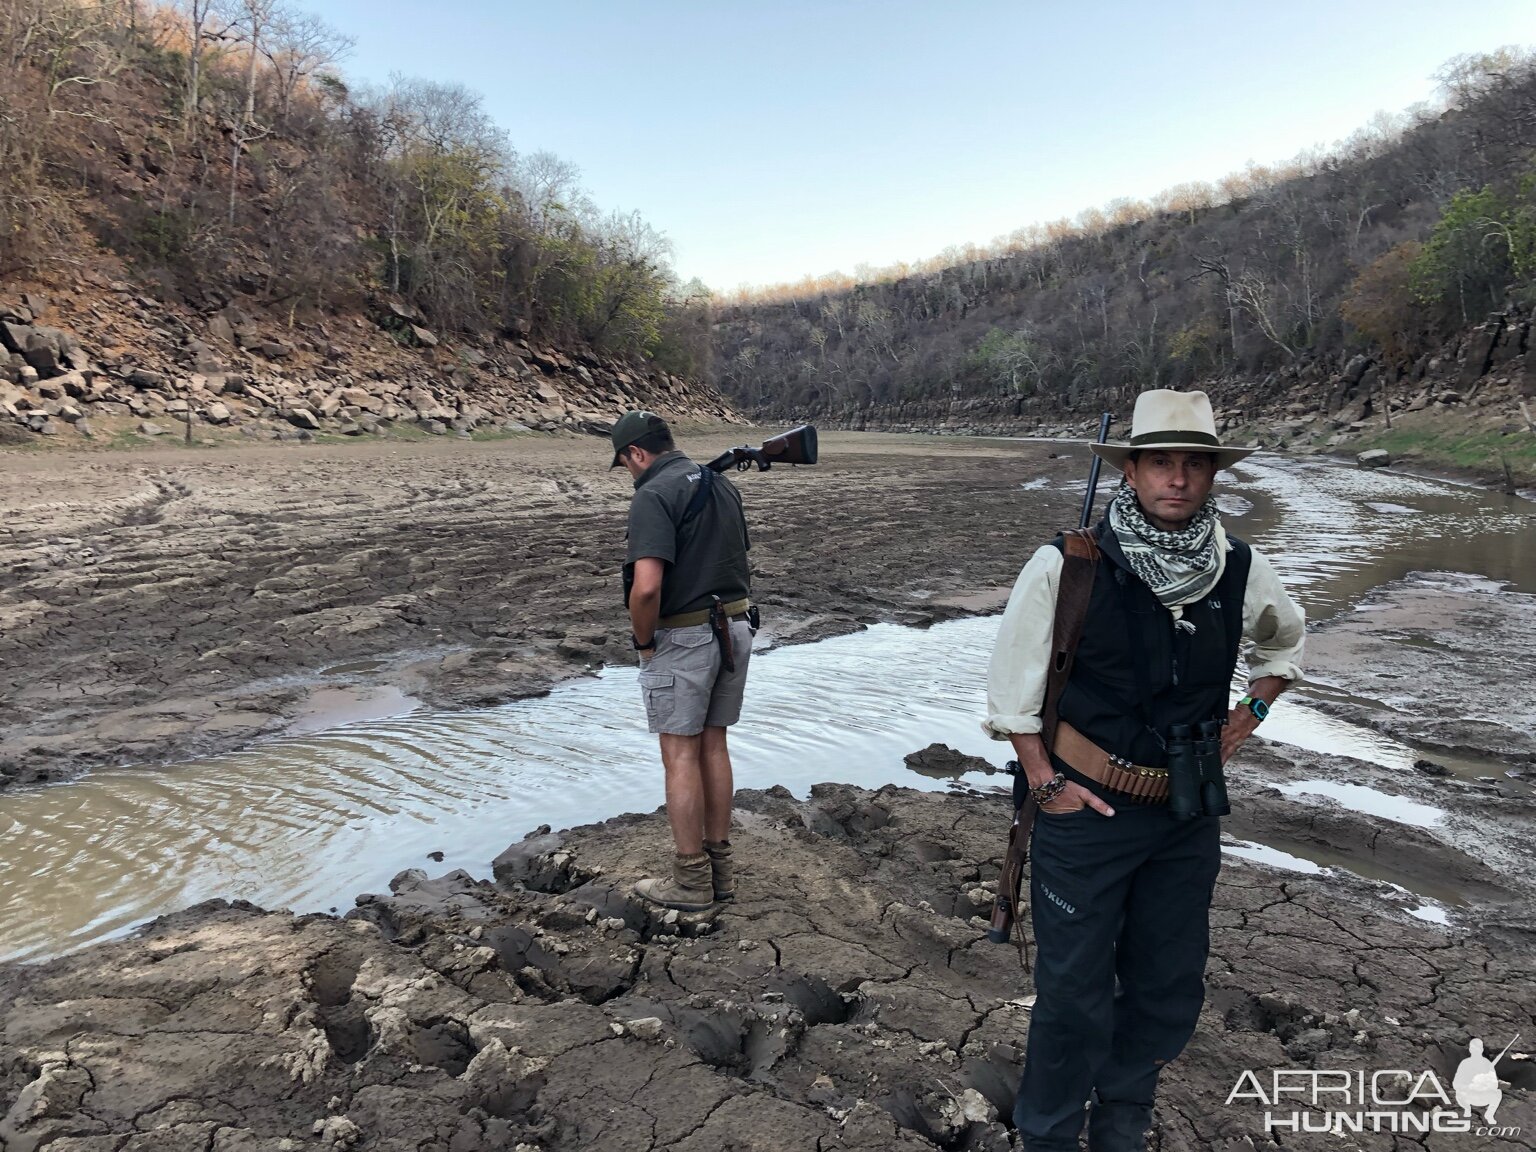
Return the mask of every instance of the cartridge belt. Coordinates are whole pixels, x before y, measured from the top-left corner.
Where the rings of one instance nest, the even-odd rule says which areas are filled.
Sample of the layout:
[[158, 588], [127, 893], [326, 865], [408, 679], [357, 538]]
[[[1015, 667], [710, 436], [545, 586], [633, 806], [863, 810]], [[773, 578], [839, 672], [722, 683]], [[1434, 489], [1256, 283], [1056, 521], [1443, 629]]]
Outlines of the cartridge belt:
[[1064, 721], [1058, 723], [1054, 736], [1052, 753], [1077, 772], [1110, 790], [1127, 794], [1134, 799], [1147, 803], [1165, 803], [1168, 797], [1169, 783], [1167, 770], [1140, 766], [1106, 752]]
[[[671, 629], [689, 627], [707, 623], [710, 618], [710, 608], [664, 617], [658, 620], [657, 627]], [[744, 598], [726, 603], [722, 607], [726, 615], [731, 619], [745, 619], [750, 605], [750, 598]]]

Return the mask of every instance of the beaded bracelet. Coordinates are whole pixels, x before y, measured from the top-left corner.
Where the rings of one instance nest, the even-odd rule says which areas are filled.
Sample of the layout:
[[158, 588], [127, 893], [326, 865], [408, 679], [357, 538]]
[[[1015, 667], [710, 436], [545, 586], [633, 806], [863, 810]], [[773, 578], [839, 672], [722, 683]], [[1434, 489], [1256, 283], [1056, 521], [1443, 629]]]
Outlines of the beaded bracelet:
[[1039, 806], [1044, 806], [1061, 794], [1069, 782], [1064, 774], [1057, 772], [1051, 780], [1037, 787], [1032, 788], [1031, 793]]

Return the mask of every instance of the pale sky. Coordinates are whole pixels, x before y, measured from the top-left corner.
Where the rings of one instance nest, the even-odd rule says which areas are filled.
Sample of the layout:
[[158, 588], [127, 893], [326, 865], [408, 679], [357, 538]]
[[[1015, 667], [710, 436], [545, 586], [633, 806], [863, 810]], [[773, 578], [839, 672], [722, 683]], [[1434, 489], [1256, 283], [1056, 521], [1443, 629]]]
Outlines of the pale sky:
[[1251, 162], [1273, 163], [1347, 136], [1381, 110], [1396, 112], [1435, 94], [1434, 73], [1453, 55], [1536, 43], [1536, 2], [1487, 0], [1466, 8], [1452, 0], [1015, 0], [766, 0], [462, 0], [429, 6], [417, 0], [295, 0], [358, 40], [342, 71], [351, 80], [383, 82], [392, 71], [474, 87], [519, 152], [552, 151], [577, 165], [593, 197], [603, 209], [636, 210], [673, 240], [677, 273], [725, 290], [932, 256], [952, 244], [984, 243], [1020, 227], [1196, 179], [1214, 180]]

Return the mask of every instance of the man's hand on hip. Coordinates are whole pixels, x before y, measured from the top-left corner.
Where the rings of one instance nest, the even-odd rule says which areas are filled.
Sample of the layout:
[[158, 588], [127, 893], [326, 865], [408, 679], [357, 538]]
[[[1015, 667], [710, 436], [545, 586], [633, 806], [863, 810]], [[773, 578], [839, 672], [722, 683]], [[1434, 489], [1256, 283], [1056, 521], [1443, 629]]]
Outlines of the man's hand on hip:
[[1230, 711], [1227, 724], [1223, 727], [1221, 737], [1221, 759], [1224, 766], [1230, 760], [1259, 725], [1259, 721], [1247, 707], [1235, 707]]

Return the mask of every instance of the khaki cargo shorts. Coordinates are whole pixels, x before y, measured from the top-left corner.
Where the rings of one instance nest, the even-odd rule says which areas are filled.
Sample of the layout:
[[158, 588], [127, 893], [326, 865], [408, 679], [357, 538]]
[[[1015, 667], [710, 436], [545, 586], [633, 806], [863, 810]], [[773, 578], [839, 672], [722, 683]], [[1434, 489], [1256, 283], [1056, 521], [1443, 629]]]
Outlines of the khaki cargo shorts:
[[731, 620], [730, 625], [735, 665], [734, 673], [723, 671], [720, 648], [707, 624], [655, 631], [657, 646], [653, 654], [641, 664], [639, 679], [650, 733], [696, 735], [707, 727], [727, 727], [739, 721], [754, 632], [746, 620]]

